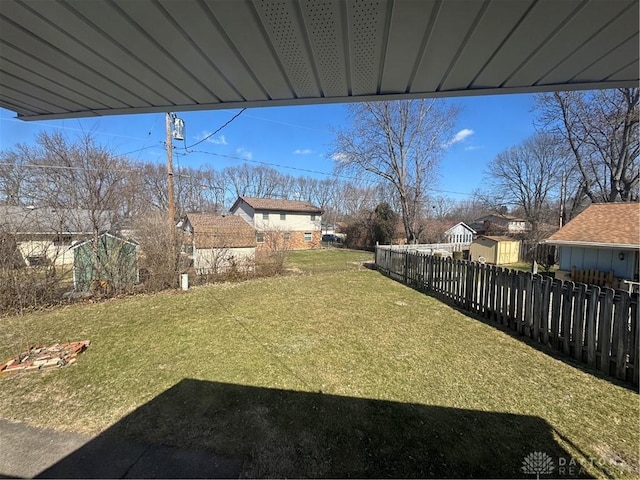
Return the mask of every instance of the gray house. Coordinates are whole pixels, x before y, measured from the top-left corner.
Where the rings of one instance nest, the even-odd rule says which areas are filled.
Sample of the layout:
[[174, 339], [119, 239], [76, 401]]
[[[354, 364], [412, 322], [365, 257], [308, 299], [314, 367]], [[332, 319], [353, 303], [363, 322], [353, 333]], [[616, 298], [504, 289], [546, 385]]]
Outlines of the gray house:
[[559, 250], [559, 270], [556, 274], [556, 278], [571, 279], [572, 272], [584, 272], [589, 271], [605, 273], [612, 272], [614, 277], [608, 286], [624, 288], [624, 280], [638, 282], [638, 268], [640, 249], [640, 203], [606, 203], [604, 204], [593, 204], [548, 238], [545, 242], [557, 246]]
[[75, 257], [70, 249], [73, 244], [84, 240], [93, 235], [95, 231], [102, 231], [111, 229], [110, 212], [100, 212], [78, 209], [65, 209], [46, 207], [22, 206], [0, 206], [0, 234], [6, 237], [10, 237], [17, 247], [20, 263], [27, 266], [56, 265], [69, 265], [73, 263]]

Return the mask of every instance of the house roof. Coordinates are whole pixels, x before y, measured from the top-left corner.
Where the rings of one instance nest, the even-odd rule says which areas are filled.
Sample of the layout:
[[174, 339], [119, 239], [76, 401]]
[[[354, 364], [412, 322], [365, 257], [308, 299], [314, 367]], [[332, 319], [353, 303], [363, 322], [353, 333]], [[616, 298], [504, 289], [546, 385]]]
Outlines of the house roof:
[[599, 247], [623, 247], [640, 248], [640, 203], [603, 203], [601, 204], [592, 204], [546, 240], [546, 243], [562, 245], [569, 245]]
[[315, 206], [308, 202], [282, 199], [261, 198], [241, 196], [239, 197], [231, 208], [231, 211], [234, 211], [238, 204], [243, 201], [257, 211], [297, 212], [302, 213], [322, 214], [324, 212], [320, 208]]
[[463, 222], [459, 222], [453, 225], [444, 232], [446, 234], [453, 230], [455, 227], [459, 226], [459, 225], [468, 230], [474, 234], [476, 233], [476, 231], [468, 225]]
[[506, 224], [510, 222], [524, 222], [525, 220], [521, 218], [506, 214], [489, 214], [474, 220], [470, 223], [479, 223], [487, 221], [503, 223]]
[[205, 214], [188, 214], [187, 218], [193, 229], [194, 240], [196, 248], [204, 249], [211, 248], [231, 248], [256, 247], [256, 238], [255, 229], [239, 216], [231, 215], [224, 216]]
[[111, 229], [110, 212], [96, 212], [97, 219], [94, 226], [91, 211], [79, 209], [65, 209], [45, 207], [4, 206], [0, 208], [0, 229], [4, 229], [16, 234], [84, 234], [93, 232], [95, 227], [100, 231]]

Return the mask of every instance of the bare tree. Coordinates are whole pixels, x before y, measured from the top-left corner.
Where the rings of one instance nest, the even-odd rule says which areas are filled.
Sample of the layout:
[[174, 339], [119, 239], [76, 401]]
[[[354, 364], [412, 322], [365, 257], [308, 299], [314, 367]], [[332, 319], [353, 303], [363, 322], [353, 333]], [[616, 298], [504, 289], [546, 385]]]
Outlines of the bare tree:
[[429, 189], [436, 181], [439, 158], [450, 137], [457, 113], [456, 109], [445, 106], [437, 100], [422, 100], [359, 103], [348, 105], [351, 128], [336, 133], [332, 154], [338, 172], [350, 170], [359, 175], [371, 175], [383, 182], [391, 184], [398, 195], [407, 242], [414, 243], [418, 240], [420, 212]]
[[521, 208], [525, 218], [532, 226], [531, 234], [534, 239], [537, 234], [539, 224], [544, 220], [549, 208], [549, 202], [558, 198], [560, 183], [562, 179], [560, 173], [562, 167], [567, 161], [560, 143], [552, 136], [548, 134], [537, 134], [518, 145], [500, 153], [487, 165], [487, 180], [492, 193], [492, 197], [500, 203], [514, 205]]
[[37, 135], [35, 148], [31, 150], [30, 167], [38, 170], [33, 179], [34, 185], [33, 194], [42, 205], [46, 205], [61, 213], [60, 224], [66, 226], [60, 231], [92, 231], [88, 238], [93, 252], [95, 271], [100, 271], [99, 258], [99, 237], [102, 231], [113, 227], [123, 215], [123, 198], [128, 197], [127, 192], [137, 185], [131, 181], [132, 166], [124, 159], [116, 156], [105, 146], [97, 144], [91, 134], [87, 133], [73, 140], [59, 133], [49, 134], [43, 131]]
[[27, 164], [29, 158], [33, 156], [31, 152], [33, 148], [23, 144], [19, 144], [13, 149], [0, 152], [0, 203], [16, 206], [29, 202], [30, 193], [29, 189], [30, 183], [30, 178], [33, 171]]
[[541, 94], [537, 97], [537, 106], [542, 127], [563, 137], [573, 155], [582, 179], [581, 186], [583, 193], [593, 202], [609, 202], [638, 200], [638, 189], [640, 178], [638, 155], [640, 149], [638, 107], [640, 92], [639, 88], [623, 88], [612, 90], [561, 92]]

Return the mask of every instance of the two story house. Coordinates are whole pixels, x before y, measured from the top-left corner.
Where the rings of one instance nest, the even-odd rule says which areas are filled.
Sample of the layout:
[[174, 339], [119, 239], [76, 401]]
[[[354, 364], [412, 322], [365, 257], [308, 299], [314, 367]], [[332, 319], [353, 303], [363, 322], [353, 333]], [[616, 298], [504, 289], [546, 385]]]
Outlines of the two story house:
[[238, 197], [230, 210], [231, 214], [240, 216], [250, 225], [256, 229], [256, 240], [258, 249], [272, 248], [270, 244], [275, 243], [288, 249], [306, 249], [319, 248], [321, 244], [321, 216], [324, 211], [308, 202], [289, 200], [247, 197]]
[[469, 227], [475, 231], [479, 235], [504, 235], [515, 236], [524, 234], [530, 229], [530, 225], [524, 219], [505, 214], [490, 214], [477, 219], [469, 223]]

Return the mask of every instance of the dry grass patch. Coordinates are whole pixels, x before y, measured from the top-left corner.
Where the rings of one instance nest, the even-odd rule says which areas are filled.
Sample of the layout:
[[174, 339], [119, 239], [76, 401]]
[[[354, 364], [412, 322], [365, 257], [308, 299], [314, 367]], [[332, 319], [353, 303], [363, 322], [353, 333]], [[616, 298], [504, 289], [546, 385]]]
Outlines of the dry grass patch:
[[246, 476], [340, 477], [522, 477], [522, 459], [532, 451], [544, 451], [556, 458], [573, 456], [583, 462], [585, 474], [601, 476], [632, 476], [638, 474], [638, 394], [555, 359], [506, 334], [367, 269], [341, 267], [360, 258], [322, 257], [338, 249], [300, 254], [294, 265], [317, 274], [256, 280], [238, 284], [205, 286], [183, 293], [147, 295], [3, 319], [4, 327], [0, 332], [0, 356], [9, 356], [26, 331], [34, 344], [90, 338], [92, 344], [73, 367], [0, 379], [0, 408], [3, 417], [42, 426], [96, 434], [103, 433], [244, 458]]

